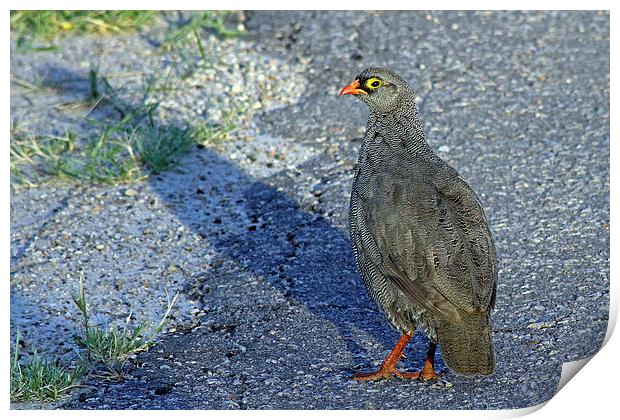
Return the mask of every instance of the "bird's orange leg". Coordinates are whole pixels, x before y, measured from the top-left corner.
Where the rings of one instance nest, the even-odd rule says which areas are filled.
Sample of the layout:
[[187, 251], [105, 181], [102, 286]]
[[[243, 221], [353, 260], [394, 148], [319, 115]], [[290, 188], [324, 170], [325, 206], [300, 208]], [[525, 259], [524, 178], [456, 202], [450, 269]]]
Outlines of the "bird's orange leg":
[[401, 379], [422, 379], [426, 381], [436, 379], [440, 376], [434, 371], [434, 358], [436, 347], [436, 343], [430, 342], [426, 360], [425, 361], [422, 371], [412, 372], [404, 372], [396, 371], [395, 375]]
[[358, 380], [369, 380], [390, 379], [393, 375], [401, 379], [415, 379], [432, 380], [438, 378], [438, 376], [434, 369], [434, 356], [436, 348], [436, 344], [431, 341], [423, 369], [416, 372], [400, 372], [395, 366], [402, 356], [406, 345], [412, 336], [404, 333], [400, 338], [391, 352], [384, 361], [378, 371], [368, 373], [358, 372], [353, 375], [353, 379]]
[[397, 371], [395, 367], [402, 355], [406, 345], [412, 336], [407, 334], [403, 334], [398, 341], [395, 346], [377, 371], [368, 373], [358, 372], [353, 375], [353, 379], [358, 380], [367, 380], [390, 379]]

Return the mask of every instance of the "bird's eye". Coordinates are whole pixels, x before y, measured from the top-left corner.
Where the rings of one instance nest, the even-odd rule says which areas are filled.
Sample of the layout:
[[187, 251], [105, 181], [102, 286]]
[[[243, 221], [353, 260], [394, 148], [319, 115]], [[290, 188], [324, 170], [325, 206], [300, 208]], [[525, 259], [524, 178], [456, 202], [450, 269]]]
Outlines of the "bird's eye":
[[369, 79], [368, 79], [365, 84], [368, 88], [375, 89], [379, 88], [382, 84], [382, 81], [379, 79], [374, 77]]

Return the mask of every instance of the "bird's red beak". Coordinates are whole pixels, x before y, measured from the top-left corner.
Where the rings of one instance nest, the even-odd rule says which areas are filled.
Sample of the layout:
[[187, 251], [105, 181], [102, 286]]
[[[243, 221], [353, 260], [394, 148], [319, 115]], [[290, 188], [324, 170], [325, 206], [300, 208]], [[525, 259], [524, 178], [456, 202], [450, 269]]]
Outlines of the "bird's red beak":
[[356, 80], [349, 85], [344, 87], [340, 92], [339, 95], [340, 96], [348, 94], [355, 94], [353, 95], [362, 94], [366, 94], [368, 93], [361, 89], [358, 89], [360, 85], [359, 80], [356, 79]]

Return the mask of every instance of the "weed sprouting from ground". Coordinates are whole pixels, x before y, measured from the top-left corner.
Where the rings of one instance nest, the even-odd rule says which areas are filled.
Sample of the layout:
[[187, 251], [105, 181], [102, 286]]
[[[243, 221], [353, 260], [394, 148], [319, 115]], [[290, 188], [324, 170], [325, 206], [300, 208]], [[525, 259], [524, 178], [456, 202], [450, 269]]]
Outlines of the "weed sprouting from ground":
[[19, 349], [20, 331], [16, 332], [15, 346], [11, 349], [10, 368], [10, 402], [28, 402], [32, 401], [49, 402], [56, 401], [70, 390], [78, 385], [78, 381], [86, 374], [105, 379], [118, 381], [122, 379], [126, 363], [133, 355], [147, 350], [155, 344], [155, 338], [161, 333], [178, 296], [178, 292], [172, 299], [168, 298], [165, 312], [158, 324], [154, 326], [145, 321], [132, 324], [132, 314], [128, 316], [122, 326], [113, 326], [106, 329], [92, 325], [84, 288], [84, 280], [81, 276], [79, 286], [73, 299], [81, 315], [79, 328], [80, 332], [75, 335], [76, 344], [86, 351], [86, 358], [79, 361], [78, 366], [70, 370], [50, 361], [36, 352], [26, 360], [22, 360]]
[[185, 154], [190, 147], [194, 144], [194, 139], [189, 128], [182, 129], [174, 126], [164, 128], [156, 127], [142, 130], [133, 138], [131, 142], [137, 155], [142, 163], [153, 173], [157, 173], [170, 168], [176, 164], [181, 156]]
[[90, 325], [90, 315], [85, 294], [83, 278], [81, 276], [78, 290], [73, 299], [82, 316], [81, 323], [82, 333], [76, 336], [76, 343], [86, 351], [88, 361], [92, 364], [95, 376], [110, 380], [121, 380], [123, 375], [125, 365], [131, 356], [146, 350], [154, 344], [155, 337], [161, 332], [178, 296], [178, 293], [168, 301], [164, 315], [156, 327], [152, 327], [146, 322], [141, 322], [131, 327], [131, 313], [126, 319], [122, 326], [115, 326], [105, 329]]
[[76, 385], [77, 381], [85, 373], [85, 366], [82, 364], [70, 371], [42, 357], [35, 351], [34, 355], [26, 361], [21, 360], [19, 346], [20, 332], [17, 330], [15, 344], [12, 350], [10, 362], [10, 398], [12, 402], [27, 402], [35, 400], [43, 402], [55, 401]]
[[[17, 127], [11, 128], [10, 165], [12, 186], [17, 189], [35, 187], [54, 180], [61, 180], [109, 184], [135, 182], [175, 166], [193, 144], [203, 145], [226, 138], [235, 128], [232, 112], [220, 125], [207, 121], [190, 124], [186, 122], [170, 125], [158, 121], [160, 104], [172, 92], [176, 91], [181, 83], [178, 79], [171, 82], [171, 75], [181, 73], [181, 79], [210, 64], [200, 35], [208, 32], [225, 38], [243, 34], [242, 27], [231, 27], [231, 12], [217, 11], [192, 12], [189, 17], [173, 24], [173, 28], [162, 44], [162, 49], [172, 51], [179, 60], [169, 71], [143, 78], [142, 93], [130, 100], [110, 83], [106, 77], [100, 74], [99, 65], [92, 65], [88, 72], [88, 86], [83, 99], [61, 105], [73, 111], [83, 109], [85, 113], [82, 119], [90, 122], [93, 129], [83, 133], [68, 131], [61, 135], [37, 135]], [[20, 34], [24, 33], [44, 39], [51, 37], [59, 31], [75, 31], [79, 33], [91, 31], [117, 31], [150, 22], [157, 12], [134, 11], [130, 12], [50, 11], [12, 11], [11, 16], [11, 28]], [[104, 107], [116, 111], [119, 117], [102, 120], [89, 119], [95, 109]], [[22, 80], [14, 77], [12, 82], [34, 92], [46, 89], [43, 85]]]
[[[147, 10], [104, 11], [74, 10], [15, 10], [10, 12], [10, 30], [17, 32], [16, 47], [22, 51], [39, 51], [54, 50], [58, 47], [50, 42], [57, 37], [69, 34], [105, 33], [118, 34], [140, 29], [154, 21], [162, 12]], [[206, 30], [221, 37], [234, 37], [244, 34], [243, 30], [231, 26], [228, 21], [233, 13], [228, 11], [202, 11], [190, 13], [189, 18], [176, 23], [173, 29], [162, 44], [165, 49], [169, 49], [190, 37], [194, 37], [205, 59], [204, 53], [199, 35], [200, 31]]]
[[239, 111], [230, 111], [223, 114], [222, 124], [215, 124], [205, 121], [200, 122], [195, 125], [192, 132], [192, 137], [197, 144], [204, 146], [228, 138], [229, 134], [235, 131], [237, 127], [233, 121], [235, 113]]
[[156, 11], [105, 11], [69, 10], [48, 11], [44, 10], [33, 10], [29, 11], [11, 11], [10, 18], [10, 30], [17, 32], [17, 47], [21, 49], [45, 50], [54, 49], [53, 45], [49, 44], [45, 46], [34, 47], [33, 43], [38, 40], [49, 41], [56, 37], [71, 33], [120, 33], [137, 29], [152, 21], [156, 15]]
[[[164, 96], [171, 91], [169, 75], [164, 78], [149, 78], [144, 81], [141, 95], [136, 102], [131, 103], [122, 98], [105, 77], [100, 78], [106, 92], [100, 93], [96, 80], [91, 82], [89, 98], [94, 102], [87, 115], [96, 107], [104, 103], [116, 110], [120, 118], [117, 122], [91, 120], [92, 126], [98, 128], [86, 136], [79, 137], [77, 133], [69, 132], [62, 136], [35, 136], [16, 127], [11, 130], [11, 172], [13, 187], [34, 187], [50, 180], [61, 179], [111, 184], [139, 181], [153, 174], [172, 168], [193, 144], [208, 142], [208, 136], [222, 137], [216, 128], [211, 132], [205, 131], [202, 125], [197, 128], [158, 124], [156, 113]], [[234, 126], [227, 123], [226, 132], [232, 131]], [[91, 80], [95, 77], [96, 71], [91, 71]]]

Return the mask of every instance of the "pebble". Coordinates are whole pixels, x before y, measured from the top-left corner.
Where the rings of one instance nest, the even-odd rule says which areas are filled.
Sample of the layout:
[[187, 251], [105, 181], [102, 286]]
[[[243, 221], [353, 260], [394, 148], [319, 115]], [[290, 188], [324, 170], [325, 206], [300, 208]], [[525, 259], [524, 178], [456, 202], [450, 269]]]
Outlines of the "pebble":
[[549, 322], [533, 322], [535, 323], [530, 323], [527, 327], [527, 328], [532, 329], [543, 329], [552, 327], [556, 324]]
[[138, 192], [134, 189], [130, 188], [126, 190], [125, 190], [124, 194], [129, 197], [132, 197], [138, 194]]

